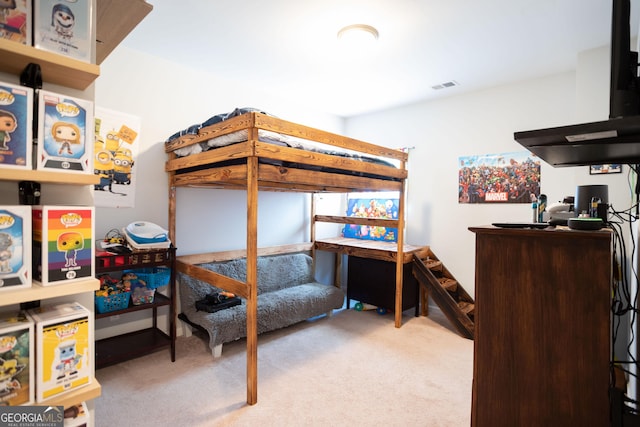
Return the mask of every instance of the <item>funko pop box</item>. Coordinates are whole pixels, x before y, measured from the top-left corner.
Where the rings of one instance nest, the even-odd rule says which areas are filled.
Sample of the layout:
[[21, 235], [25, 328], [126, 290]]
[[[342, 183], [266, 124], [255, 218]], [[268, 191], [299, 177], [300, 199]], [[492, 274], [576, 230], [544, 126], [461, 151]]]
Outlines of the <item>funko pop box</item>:
[[84, 206], [65, 206], [43, 205], [44, 206], [32, 206], [33, 247], [32, 245], [33, 263], [32, 267], [34, 279], [40, 282], [44, 286], [68, 283], [95, 277], [94, 244], [94, 207]]
[[10, 205], [6, 206], [0, 205], [0, 293], [4, 291], [31, 287], [32, 281], [32, 260], [31, 251], [32, 229], [32, 217], [31, 206], [23, 205]]
[[32, 45], [32, 4], [31, 0], [4, 0], [0, 2], [2, 6], [2, 10], [0, 14], [0, 38], [27, 45]]
[[81, 387], [91, 383], [93, 358], [92, 348], [93, 338], [93, 319], [90, 312], [83, 306], [76, 302], [42, 306], [28, 311], [35, 323], [36, 386], [36, 399], [39, 403]]
[[38, 170], [51, 170], [67, 172], [93, 174], [93, 169], [94, 111], [94, 105], [91, 101], [43, 90], [37, 90], [37, 154], [35, 163]]
[[93, 0], [36, 0], [33, 6], [33, 29], [34, 33], [33, 40], [34, 47], [70, 57], [89, 63], [94, 61], [93, 49], [95, 34], [93, 27]]
[[34, 321], [24, 312], [12, 312], [0, 313], [0, 405], [6, 405], [13, 406], [29, 404], [33, 403], [35, 394], [34, 381], [35, 376], [34, 363]]
[[0, 81], [0, 168], [32, 169], [32, 139], [33, 105], [33, 89], [23, 86], [19, 86]]

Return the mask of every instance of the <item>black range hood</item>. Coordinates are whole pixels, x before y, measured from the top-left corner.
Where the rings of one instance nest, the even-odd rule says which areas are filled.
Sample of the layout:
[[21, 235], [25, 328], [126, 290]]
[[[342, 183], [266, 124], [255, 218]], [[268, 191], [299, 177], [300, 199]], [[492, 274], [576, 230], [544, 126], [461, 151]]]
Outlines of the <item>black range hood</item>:
[[630, 19], [631, 7], [630, 0], [612, 0], [611, 52], [610, 109], [609, 120], [596, 122], [514, 133], [515, 140], [543, 160], [555, 167], [603, 164], [640, 164], [640, 79], [638, 75], [638, 53], [630, 48]]
[[602, 164], [635, 164], [640, 163], [640, 116], [630, 116], [602, 121], [529, 131], [515, 132], [514, 139], [534, 154], [554, 167]]

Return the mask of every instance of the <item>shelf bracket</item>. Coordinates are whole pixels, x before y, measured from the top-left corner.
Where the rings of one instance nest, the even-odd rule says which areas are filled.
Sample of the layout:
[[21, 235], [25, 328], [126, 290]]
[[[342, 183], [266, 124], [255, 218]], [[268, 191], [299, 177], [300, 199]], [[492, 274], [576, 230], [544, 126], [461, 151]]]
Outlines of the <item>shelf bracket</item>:
[[20, 84], [34, 89], [41, 89], [43, 84], [41, 68], [40, 65], [33, 63], [29, 63], [22, 72], [20, 76]]

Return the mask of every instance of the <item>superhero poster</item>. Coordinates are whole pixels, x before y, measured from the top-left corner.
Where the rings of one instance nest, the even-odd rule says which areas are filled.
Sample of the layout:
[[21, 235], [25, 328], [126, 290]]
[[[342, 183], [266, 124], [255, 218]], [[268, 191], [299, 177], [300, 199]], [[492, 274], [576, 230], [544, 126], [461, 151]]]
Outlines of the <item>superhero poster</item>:
[[460, 204], [496, 203], [531, 203], [536, 200], [540, 194], [541, 160], [536, 156], [527, 151], [507, 153], [467, 156], [459, 158], [459, 181], [458, 200]]
[[[347, 202], [347, 215], [353, 217], [374, 218], [378, 219], [397, 220], [399, 208], [399, 192], [375, 192], [373, 193], [352, 193], [348, 195]], [[368, 225], [346, 224], [343, 230], [343, 237], [360, 239], [393, 242], [397, 242], [397, 228], [387, 227], [379, 225]]]

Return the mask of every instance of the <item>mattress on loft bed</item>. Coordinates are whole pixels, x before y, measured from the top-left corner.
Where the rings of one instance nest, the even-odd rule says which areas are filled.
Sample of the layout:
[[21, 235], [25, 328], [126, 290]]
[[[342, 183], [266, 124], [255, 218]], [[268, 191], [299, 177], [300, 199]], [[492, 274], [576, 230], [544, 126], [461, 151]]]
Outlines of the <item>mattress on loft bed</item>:
[[[398, 165], [379, 157], [366, 155], [350, 150], [337, 148], [332, 146], [261, 129], [258, 129], [258, 137], [259, 141], [303, 150], [353, 159], [396, 168]], [[247, 141], [248, 135], [248, 130], [240, 130], [231, 133], [215, 137], [208, 140], [172, 151], [179, 157], [185, 157], [213, 149]], [[206, 127], [249, 112], [259, 112], [266, 115], [275, 116], [255, 108], [237, 108], [231, 112], [214, 115], [201, 124], [196, 124], [175, 133], [165, 140], [166, 144], [184, 135], [198, 135], [199, 130]], [[325, 168], [316, 167], [295, 163], [265, 161], [267, 163], [299, 168], [329, 171]]]

